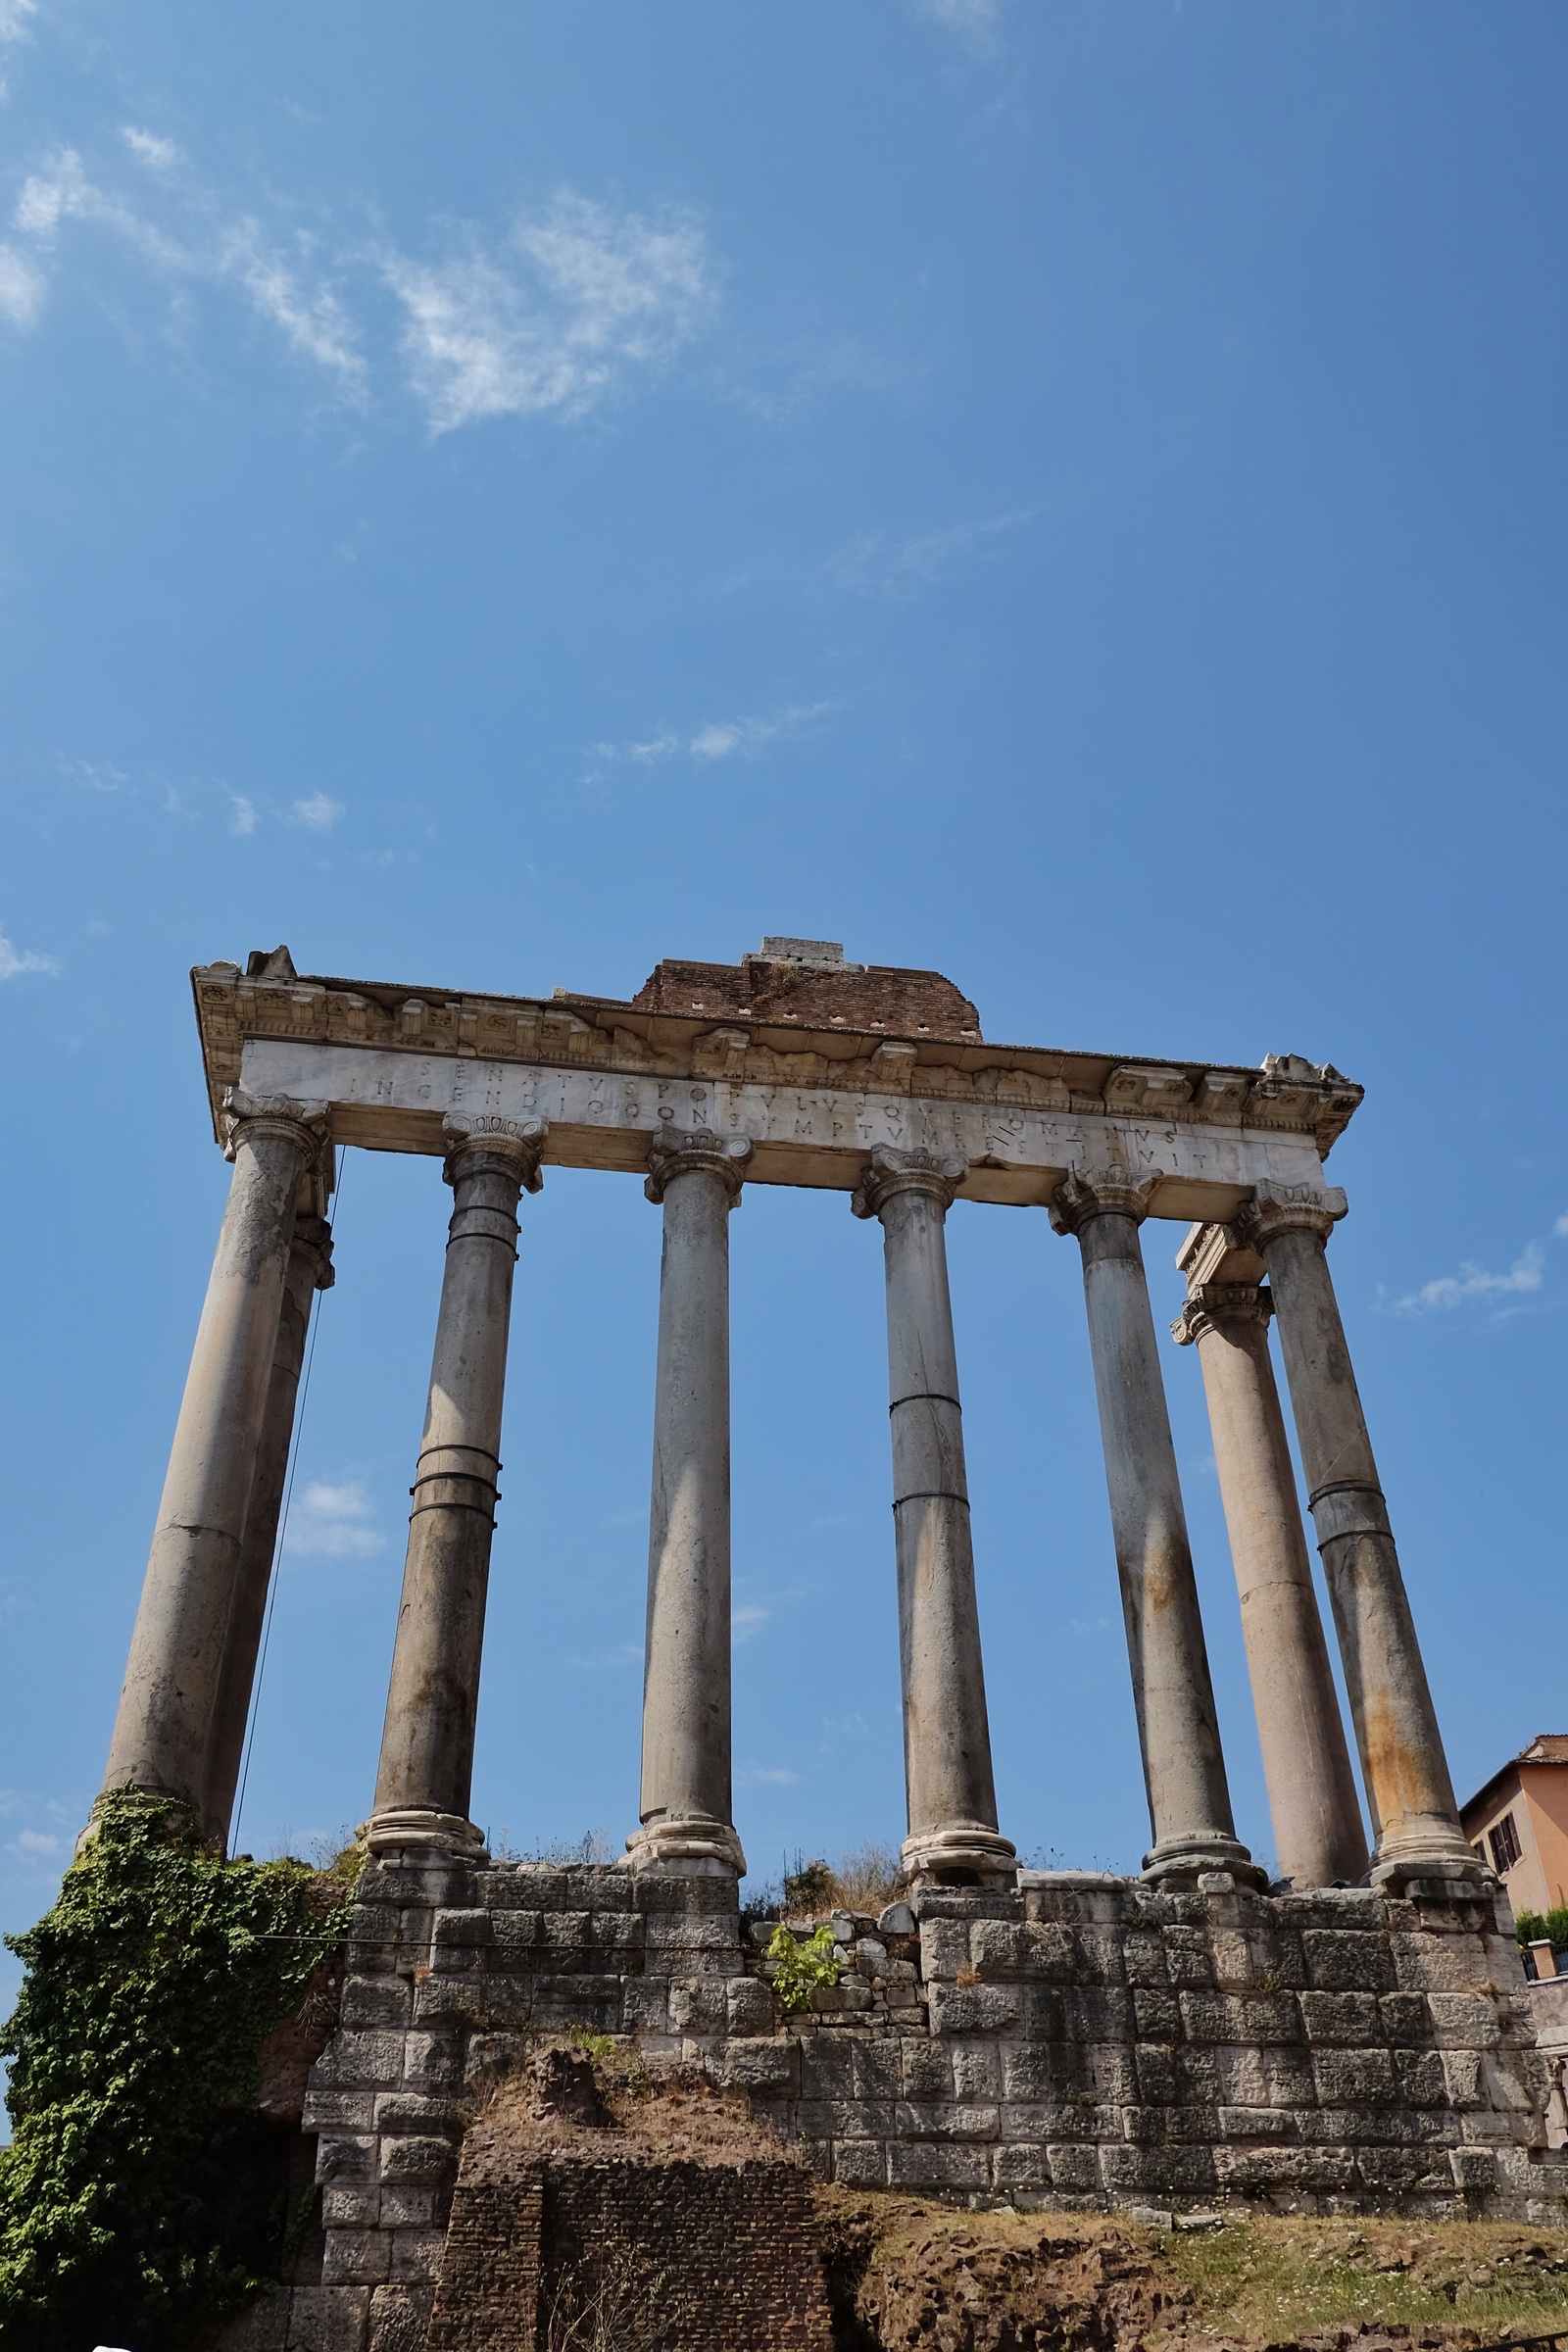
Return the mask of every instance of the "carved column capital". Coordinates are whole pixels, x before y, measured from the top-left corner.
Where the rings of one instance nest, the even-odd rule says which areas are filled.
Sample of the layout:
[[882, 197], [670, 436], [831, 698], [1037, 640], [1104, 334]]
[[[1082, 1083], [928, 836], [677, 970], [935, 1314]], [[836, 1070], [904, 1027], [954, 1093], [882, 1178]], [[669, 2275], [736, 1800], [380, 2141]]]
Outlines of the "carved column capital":
[[1049, 1212], [1053, 1228], [1060, 1235], [1076, 1235], [1084, 1224], [1100, 1214], [1122, 1215], [1140, 1224], [1149, 1213], [1153, 1195], [1164, 1175], [1159, 1169], [1139, 1177], [1121, 1167], [1073, 1168], [1059, 1183]]
[[233, 1162], [241, 1139], [262, 1135], [276, 1135], [293, 1143], [304, 1154], [307, 1167], [314, 1167], [329, 1142], [329, 1123], [325, 1102], [294, 1099], [285, 1095], [254, 1096], [239, 1085], [225, 1087], [223, 1095], [224, 1132], [223, 1156]]
[[852, 1210], [859, 1218], [879, 1217], [886, 1202], [900, 1193], [912, 1192], [937, 1200], [945, 1213], [968, 1172], [968, 1161], [962, 1154], [877, 1146], [860, 1183], [852, 1196]]
[[1237, 1229], [1252, 1247], [1262, 1250], [1276, 1237], [1289, 1231], [1305, 1231], [1326, 1243], [1335, 1222], [1347, 1214], [1348, 1200], [1343, 1188], [1310, 1185], [1287, 1185], [1266, 1181], [1256, 1187], [1251, 1201], [1243, 1205], [1236, 1219]]
[[460, 1173], [470, 1172], [487, 1155], [518, 1178], [520, 1189], [532, 1194], [539, 1192], [543, 1181], [539, 1163], [548, 1136], [548, 1123], [540, 1117], [516, 1120], [491, 1114], [451, 1113], [443, 1119], [443, 1134], [448, 1147], [443, 1168], [444, 1180], [452, 1186]]
[[715, 1175], [725, 1187], [731, 1208], [740, 1201], [746, 1167], [754, 1147], [744, 1135], [720, 1136], [703, 1130], [657, 1136], [648, 1152], [650, 1171], [644, 1187], [646, 1198], [655, 1204], [662, 1203], [666, 1186], [674, 1177], [697, 1168]]
[[1207, 1283], [1193, 1288], [1181, 1313], [1169, 1329], [1179, 1345], [1194, 1345], [1218, 1326], [1254, 1323], [1265, 1326], [1273, 1310], [1269, 1291], [1253, 1283]]

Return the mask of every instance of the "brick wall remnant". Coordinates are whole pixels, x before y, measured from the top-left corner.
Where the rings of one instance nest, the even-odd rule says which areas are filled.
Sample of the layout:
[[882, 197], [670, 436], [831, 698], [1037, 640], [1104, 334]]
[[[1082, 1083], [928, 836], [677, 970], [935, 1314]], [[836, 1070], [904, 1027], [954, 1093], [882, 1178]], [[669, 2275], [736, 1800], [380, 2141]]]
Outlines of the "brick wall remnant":
[[737, 966], [670, 958], [661, 962], [630, 1003], [639, 1010], [751, 1020], [765, 1025], [784, 1023], [821, 1030], [837, 1026], [861, 1033], [879, 1031], [902, 1037], [929, 1036], [966, 1043], [982, 1042], [978, 1011], [954, 984], [938, 972], [910, 968], [837, 964], [801, 964], [749, 954]]

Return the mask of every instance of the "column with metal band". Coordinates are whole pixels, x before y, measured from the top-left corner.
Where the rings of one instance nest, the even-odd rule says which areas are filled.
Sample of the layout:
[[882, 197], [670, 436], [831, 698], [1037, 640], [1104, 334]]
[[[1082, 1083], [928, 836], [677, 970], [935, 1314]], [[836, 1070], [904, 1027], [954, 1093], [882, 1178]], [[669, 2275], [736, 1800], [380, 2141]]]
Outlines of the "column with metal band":
[[642, 1828], [626, 1840], [633, 1867], [685, 1875], [743, 1875], [747, 1864], [732, 1820], [728, 1219], [741, 1195], [751, 1145], [746, 1138], [702, 1132], [658, 1138], [650, 1150], [646, 1197], [663, 1209], [651, 1505], [640, 1810]]
[[1475, 1884], [1482, 1873], [1460, 1827], [1446, 1761], [1325, 1254], [1325, 1241], [1348, 1204], [1341, 1189], [1264, 1184], [1237, 1219], [1238, 1231], [1260, 1254], [1267, 1268], [1304, 1472], [1335, 1620], [1374, 1834], [1371, 1882], [1398, 1889], [1414, 1882]]
[[454, 1194], [423, 1436], [414, 1485], [407, 1555], [373, 1810], [364, 1832], [372, 1850], [467, 1854], [482, 1850], [482, 1833], [467, 1819], [490, 1556], [493, 1537], [519, 1192], [540, 1189], [539, 1161], [547, 1132], [543, 1121], [452, 1116], [444, 1122], [449, 1147], [443, 1173]]
[[894, 1501], [908, 1834], [901, 1852], [909, 1875], [939, 1884], [1008, 1883], [1015, 1876], [1015, 1848], [999, 1831], [976, 1594], [956, 1354], [945, 1245], [945, 1216], [968, 1166], [962, 1156], [878, 1147], [852, 1202], [856, 1215], [879, 1219], [884, 1232]]
[[244, 1535], [277, 1338], [297, 1198], [303, 1173], [316, 1162], [326, 1137], [322, 1106], [279, 1097], [256, 1098], [232, 1087], [225, 1093], [226, 1152], [234, 1171], [176, 1426], [111, 1744], [103, 1791], [128, 1787], [203, 1808], [228, 1625], [240, 1574]]
[[1188, 1279], [1188, 1300], [1172, 1331], [1179, 1344], [1196, 1346], [1204, 1385], [1219, 1483], [1241, 1604], [1241, 1615], [1280, 1875], [1298, 1889], [1357, 1884], [1367, 1869], [1366, 1839], [1316, 1595], [1267, 1335], [1271, 1298], [1261, 1284], [1263, 1261], [1227, 1226], [1194, 1226], [1176, 1256]]
[[307, 1174], [294, 1219], [279, 1322], [216, 1705], [203, 1809], [208, 1836], [227, 1844], [268, 1602], [313, 1298], [333, 1283], [330, 1229], [322, 1213], [331, 1187], [317, 1170]]
[[1059, 1185], [1050, 1212], [1054, 1229], [1079, 1241], [1111, 1519], [1152, 1828], [1152, 1848], [1143, 1861], [1146, 1878], [1190, 1880], [1202, 1871], [1228, 1871], [1258, 1885], [1264, 1878], [1236, 1837], [1139, 1231], [1160, 1177], [1100, 1167], [1072, 1171]]

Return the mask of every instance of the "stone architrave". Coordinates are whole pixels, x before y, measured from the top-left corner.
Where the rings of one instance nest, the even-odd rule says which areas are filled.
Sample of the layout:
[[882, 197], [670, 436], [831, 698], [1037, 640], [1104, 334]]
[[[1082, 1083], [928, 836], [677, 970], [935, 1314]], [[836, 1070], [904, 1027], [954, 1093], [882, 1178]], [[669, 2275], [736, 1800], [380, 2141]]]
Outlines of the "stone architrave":
[[1138, 1231], [1158, 1179], [1113, 1167], [1073, 1171], [1059, 1187], [1050, 1214], [1054, 1229], [1079, 1241], [1110, 1509], [1152, 1837], [1143, 1870], [1151, 1880], [1191, 1880], [1200, 1873], [1226, 1870], [1256, 1884], [1263, 1879], [1235, 1834], [1196, 1583]]
[[238, 1782], [265, 1621], [314, 1295], [333, 1285], [330, 1225], [315, 1208], [315, 1186], [309, 1180], [294, 1221], [277, 1336], [221, 1668], [203, 1809], [208, 1837], [226, 1845]]
[[1016, 1848], [999, 1832], [978, 1616], [959, 1397], [945, 1244], [945, 1216], [967, 1166], [959, 1156], [877, 1149], [852, 1203], [858, 1216], [878, 1218], [884, 1231], [894, 1497], [908, 1830], [901, 1859], [910, 1876], [943, 1882], [1010, 1883], [1015, 1875]]
[[744, 1138], [705, 1135], [661, 1138], [650, 1151], [646, 1197], [663, 1209], [647, 1611], [640, 1830], [626, 1841], [634, 1867], [687, 1874], [745, 1874], [745, 1858], [732, 1821], [728, 1219], [741, 1195], [750, 1147]]
[[1367, 1869], [1366, 1839], [1316, 1597], [1267, 1336], [1271, 1300], [1261, 1285], [1262, 1261], [1225, 1227], [1196, 1226], [1176, 1257], [1190, 1285], [1187, 1305], [1171, 1329], [1179, 1344], [1196, 1346], [1205, 1389], [1216, 1466], [1240, 1598], [1242, 1624], [1281, 1878], [1296, 1889], [1358, 1884]]
[[260, 1099], [229, 1089], [226, 1147], [234, 1172], [179, 1412], [110, 1749], [103, 1792], [127, 1788], [179, 1800], [200, 1814], [207, 1796], [207, 1780], [229, 1621], [241, 1576], [245, 1529], [276, 1347], [298, 1193], [325, 1144], [318, 1105], [282, 1097]]
[[1325, 1242], [1348, 1203], [1339, 1188], [1260, 1186], [1237, 1227], [1267, 1266], [1305, 1477], [1335, 1620], [1375, 1840], [1371, 1880], [1396, 1891], [1410, 1885], [1473, 1881], [1483, 1874], [1460, 1826], [1446, 1760], [1325, 1253]]
[[467, 1819], [489, 1567], [494, 1526], [509, 1329], [521, 1190], [538, 1191], [544, 1122], [450, 1118], [444, 1175], [454, 1195], [423, 1437], [414, 1484], [409, 1541], [374, 1803], [365, 1834], [371, 1850], [468, 1856], [483, 1850], [482, 1833]]

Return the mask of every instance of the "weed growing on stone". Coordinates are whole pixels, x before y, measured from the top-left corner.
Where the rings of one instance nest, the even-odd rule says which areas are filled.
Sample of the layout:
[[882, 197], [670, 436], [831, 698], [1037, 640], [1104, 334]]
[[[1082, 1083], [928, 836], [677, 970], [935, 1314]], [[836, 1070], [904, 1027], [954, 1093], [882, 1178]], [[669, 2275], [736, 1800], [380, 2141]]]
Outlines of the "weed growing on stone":
[[794, 2011], [808, 2008], [817, 1991], [837, 1985], [845, 1961], [829, 1926], [821, 1927], [809, 1937], [800, 1941], [787, 1926], [779, 1926], [772, 1936], [765, 1959], [773, 1991], [787, 2009]]

